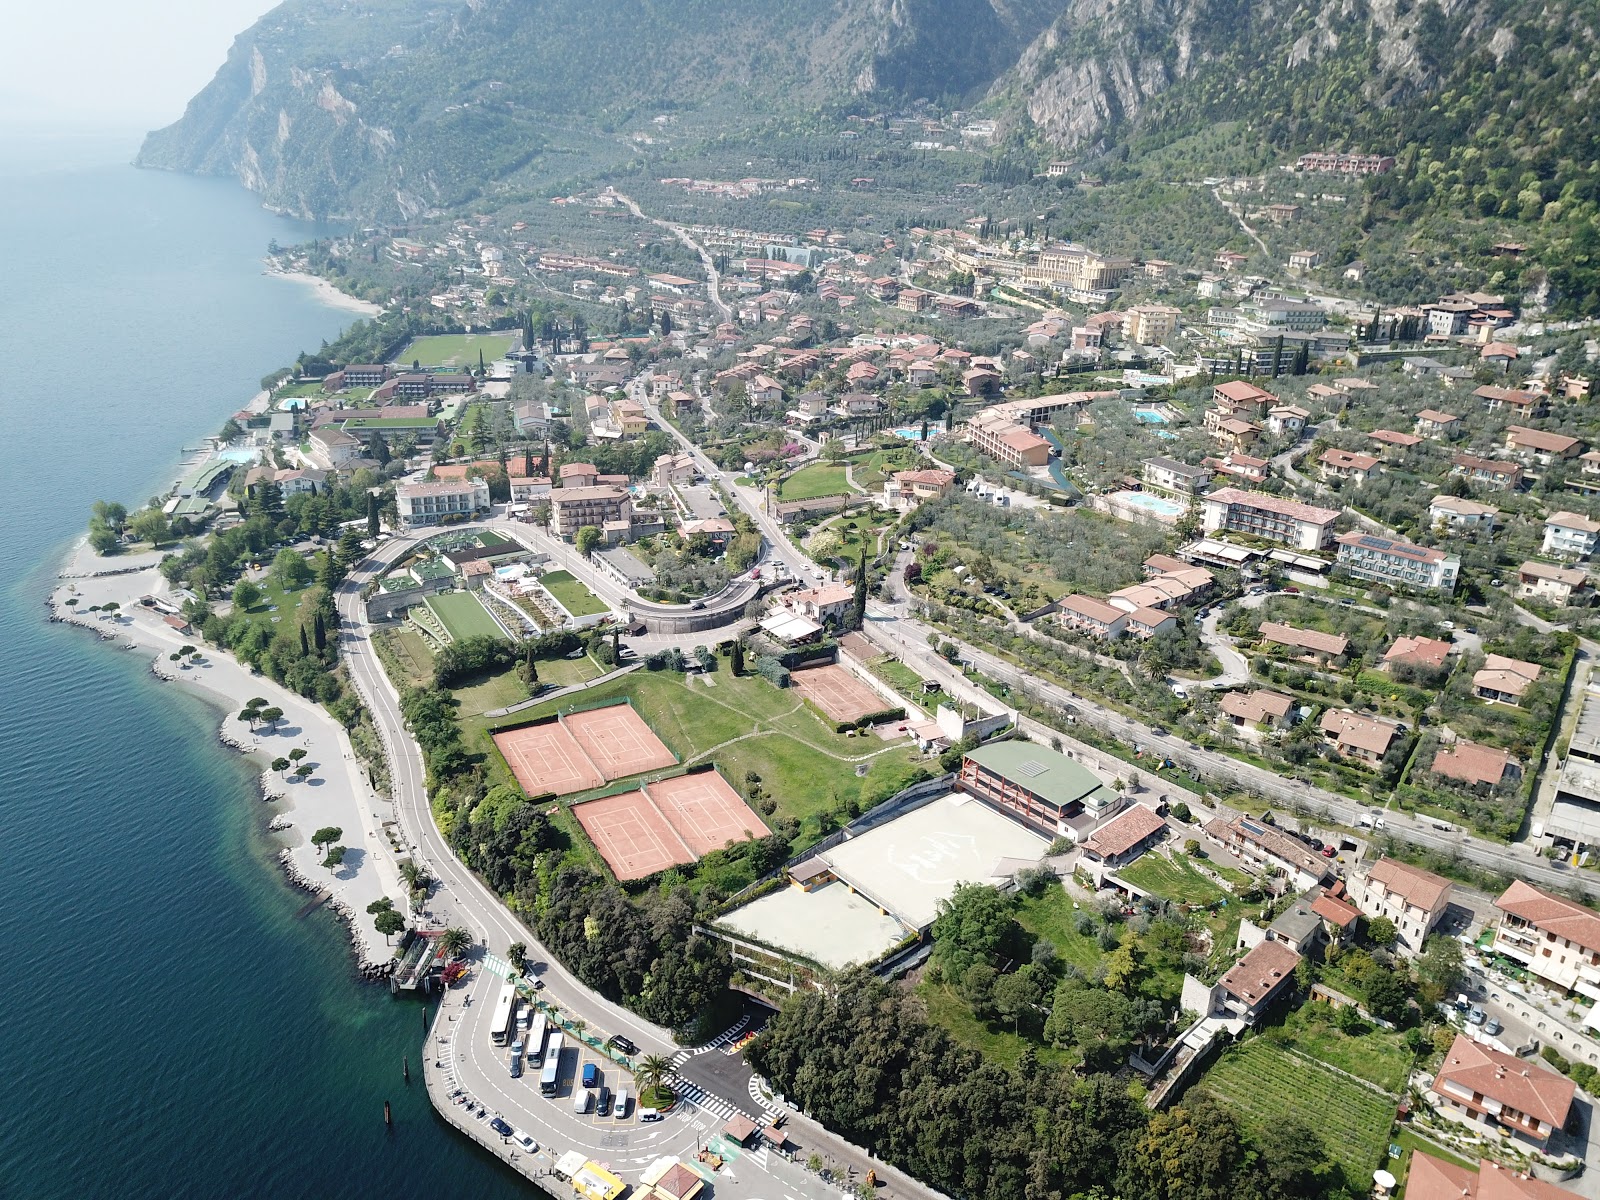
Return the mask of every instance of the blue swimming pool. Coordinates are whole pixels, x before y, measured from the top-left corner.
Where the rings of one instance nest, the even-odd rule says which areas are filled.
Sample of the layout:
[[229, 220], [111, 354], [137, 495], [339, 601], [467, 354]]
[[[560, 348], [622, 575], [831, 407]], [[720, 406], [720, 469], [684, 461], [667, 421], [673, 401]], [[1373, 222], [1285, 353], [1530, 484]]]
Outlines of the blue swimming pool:
[[1176, 501], [1146, 492], [1118, 491], [1110, 495], [1109, 499], [1132, 507], [1144, 509], [1160, 516], [1175, 518], [1183, 514], [1184, 506]]
[[1167, 416], [1157, 411], [1144, 409], [1136, 409], [1133, 414], [1138, 422], [1142, 424], [1165, 424], [1169, 421]]
[[[918, 427], [903, 427], [892, 430], [896, 436], [909, 441], [920, 441], [924, 440], [922, 428]], [[931, 426], [928, 431], [929, 437], [936, 431]]]

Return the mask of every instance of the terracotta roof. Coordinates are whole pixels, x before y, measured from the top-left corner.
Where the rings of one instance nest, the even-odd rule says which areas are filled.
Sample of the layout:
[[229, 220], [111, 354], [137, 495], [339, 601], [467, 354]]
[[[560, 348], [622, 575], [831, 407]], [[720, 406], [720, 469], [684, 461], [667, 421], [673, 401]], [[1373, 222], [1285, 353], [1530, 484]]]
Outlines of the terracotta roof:
[[1431, 913], [1452, 886], [1450, 881], [1433, 873], [1392, 858], [1383, 857], [1367, 873], [1368, 880], [1381, 884], [1387, 891], [1400, 896], [1409, 904]]
[[1521, 880], [1513, 882], [1495, 902], [1495, 907], [1536, 925], [1540, 930], [1552, 933], [1590, 951], [1600, 950], [1600, 913], [1569, 900], [1551, 894]]
[[1222, 977], [1220, 984], [1223, 990], [1254, 1008], [1291, 977], [1302, 957], [1283, 943], [1275, 941], [1262, 941]]
[[1242, 380], [1237, 380], [1218, 385], [1214, 390], [1214, 394], [1222, 396], [1230, 400], [1241, 403], [1258, 403], [1264, 400], [1276, 400], [1274, 395]]
[[1294, 703], [1291, 697], [1269, 690], [1257, 690], [1249, 693], [1238, 691], [1230, 692], [1222, 697], [1218, 707], [1222, 712], [1257, 724], [1269, 717], [1281, 719], [1287, 716]]
[[576, 476], [588, 474], [598, 474], [598, 468], [591, 464], [581, 463], [569, 463], [562, 466], [559, 471], [560, 478], [564, 480]]
[[1465, 470], [1481, 472], [1497, 475], [1512, 475], [1520, 473], [1521, 468], [1518, 464], [1488, 459], [1475, 455], [1463, 453], [1454, 456], [1451, 461], [1453, 466]]
[[1330, 710], [1324, 713], [1320, 725], [1323, 732], [1333, 738], [1337, 746], [1350, 746], [1379, 755], [1386, 754], [1399, 732], [1397, 725], [1384, 719], [1356, 713], [1349, 710]]
[[1417, 414], [1418, 421], [1423, 420], [1438, 424], [1448, 424], [1457, 422], [1461, 419], [1459, 416], [1438, 410], [1424, 409]]
[[1430, 502], [1430, 510], [1444, 511], [1463, 516], [1499, 515], [1498, 508], [1465, 498], [1445, 495], [1436, 495]]
[[1559, 511], [1547, 517], [1545, 523], [1547, 527], [1554, 526], [1586, 533], [1600, 533], [1600, 523], [1587, 518], [1580, 514], [1568, 511]]
[[1083, 843], [1083, 847], [1104, 857], [1115, 857], [1126, 852], [1165, 827], [1165, 820], [1151, 808], [1136, 803], [1097, 830]]
[[1057, 602], [1059, 608], [1106, 624], [1110, 624], [1128, 615], [1122, 610], [1095, 598], [1075, 594], [1064, 597]]
[[1539, 678], [1543, 668], [1538, 665], [1490, 653], [1486, 658], [1484, 668], [1474, 673], [1473, 682], [1474, 688], [1484, 688], [1520, 697], [1527, 688]]
[[1476, 1170], [1458, 1166], [1418, 1150], [1413, 1153], [1406, 1185], [1407, 1200], [1570, 1200], [1574, 1193], [1482, 1158]]
[[1346, 901], [1323, 892], [1311, 905], [1311, 911], [1320, 917], [1341, 929], [1346, 928], [1361, 916], [1360, 910]]
[[1403, 636], [1396, 639], [1383, 656], [1384, 663], [1398, 662], [1436, 668], [1443, 666], [1452, 648], [1451, 643], [1423, 636]]
[[1288, 624], [1266, 621], [1259, 626], [1259, 634], [1262, 640], [1294, 648], [1303, 649], [1336, 656], [1344, 654], [1348, 646], [1348, 639], [1342, 635], [1298, 628]]
[[597, 485], [580, 487], [565, 487], [552, 491], [549, 498], [552, 504], [559, 505], [577, 502], [605, 499], [622, 500], [627, 494], [620, 489], [612, 486]]
[[1369, 434], [1369, 439], [1382, 443], [1407, 448], [1413, 447], [1420, 444], [1424, 439], [1414, 435], [1386, 429], [1379, 429]]
[[1444, 1084], [1451, 1083], [1557, 1127], [1564, 1125], [1571, 1108], [1576, 1086], [1571, 1080], [1524, 1059], [1496, 1051], [1458, 1033], [1432, 1086], [1435, 1091], [1441, 1091]]
[[1234, 488], [1221, 488], [1205, 497], [1206, 501], [1247, 506], [1300, 520], [1322, 524], [1331, 523], [1341, 514], [1337, 511], [1261, 492], [1252, 492]]
[[1562, 583], [1572, 588], [1580, 588], [1588, 582], [1588, 576], [1583, 570], [1576, 568], [1565, 568], [1533, 561], [1523, 563], [1518, 569], [1519, 577], [1523, 580], [1531, 579], [1548, 580]]
[[1348, 469], [1362, 471], [1370, 471], [1376, 466], [1379, 460], [1372, 455], [1331, 448], [1320, 455], [1319, 462], [1324, 465], [1340, 469]]
[[1559, 454], [1565, 453], [1580, 445], [1580, 439], [1565, 435], [1513, 425], [1506, 428], [1506, 443], [1509, 448], [1522, 447]]
[[1470, 783], [1499, 784], [1503, 778], [1506, 770], [1515, 760], [1503, 751], [1460, 739], [1453, 747], [1442, 749], [1435, 755], [1431, 768], [1433, 773]]

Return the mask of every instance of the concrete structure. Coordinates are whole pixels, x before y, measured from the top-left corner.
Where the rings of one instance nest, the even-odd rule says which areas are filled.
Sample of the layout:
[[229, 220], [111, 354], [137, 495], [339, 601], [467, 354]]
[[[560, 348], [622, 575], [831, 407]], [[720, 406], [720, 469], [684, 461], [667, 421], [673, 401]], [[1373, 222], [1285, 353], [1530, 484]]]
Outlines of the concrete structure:
[[553, 490], [548, 497], [551, 508], [551, 530], [566, 540], [571, 540], [580, 528], [591, 526], [602, 530], [608, 523], [629, 522], [632, 509], [628, 493], [620, 488], [609, 486], [573, 486], [564, 484], [561, 488]]
[[1600, 541], [1600, 523], [1570, 511], [1558, 511], [1547, 517], [1544, 524], [1544, 534], [1541, 552], [1545, 554], [1580, 559], [1591, 557]]
[[1157, 456], [1142, 461], [1142, 478], [1146, 485], [1162, 491], [1182, 496], [1194, 496], [1205, 488], [1212, 478], [1212, 470], [1203, 466], [1192, 466], [1170, 458]]
[[399, 484], [396, 488], [396, 502], [399, 524], [402, 529], [409, 530], [450, 520], [465, 520], [490, 508], [488, 483], [482, 479], [463, 479], [459, 481], [445, 481]]
[[1529, 560], [1519, 567], [1517, 581], [1517, 597], [1564, 607], [1590, 599], [1591, 580], [1584, 570], [1576, 568], [1565, 568]]
[[1572, 1108], [1576, 1085], [1569, 1079], [1528, 1060], [1500, 1052], [1458, 1033], [1429, 1091], [1438, 1102], [1476, 1123], [1506, 1131], [1540, 1148], [1546, 1147], [1552, 1134], [1566, 1124]]
[[1400, 946], [1414, 953], [1420, 950], [1427, 937], [1443, 916], [1451, 901], [1453, 886], [1448, 879], [1385, 856], [1364, 872], [1356, 872], [1348, 882], [1350, 900], [1370, 918], [1385, 917], [1394, 924]]
[[974, 748], [963, 757], [957, 784], [965, 791], [978, 796], [1050, 837], [1078, 835], [1069, 821], [1083, 815], [1098, 818], [1114, 812], [1124, 800], [1083, 765], [1049, 749], [1023, 741], [1004, 741]]
[[1404, 590], [1434, 591], [1446, 596], [1452, 595], [1459, 577], [1460, 559], [1435, 549], [1362, 533], [1348, 533], [1335, 539], [1339, 547], [1336, 561], [1338, 568], [1352, 577]]
[[1229, 531], [1243, 533], [1282, 543], [1298, 550], [1315, 551], [1326, 548], [1332, 541], [1332, 528], [1339, 515], [1337, 511], [1263, 493], [1224, 487], [1204, 497], [1202, 527], [1207, 532]]
[[915, 931], [837, 878], [821, 858], [813, 858], [814, 870], [803, 871], [798, 867], [791, 873], [793, 885], [762, 897], [721, 917], [716, 924], [766, 945], [793, 952], [834, 970], [872, 961]]
[[1495, 933], [1493, 948], [1520, 963], [1547, 984], [1568, 995], [1575, 993], [1600, 1000], [1600, 913], [1519, 880], [1512, 883], [1494, 902], [1503, 915]]

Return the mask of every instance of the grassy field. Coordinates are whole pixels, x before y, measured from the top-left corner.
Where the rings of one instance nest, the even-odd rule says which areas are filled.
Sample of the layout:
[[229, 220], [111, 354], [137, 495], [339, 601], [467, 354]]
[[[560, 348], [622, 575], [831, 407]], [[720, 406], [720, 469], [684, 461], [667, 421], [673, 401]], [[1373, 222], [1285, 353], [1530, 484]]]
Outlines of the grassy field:
[[[686, 766], [713, 760], [736, 787], [742, 787], [747, 772], [754, 771], [778, 805], [777, 813], [802, 821], [802, 840], [817, 840], [822, 815], [854, 800], [864, 804], [888, 797], [908, 783], [921, 758], [912, 748], [897, 746], [887, 749], [876, 739], [840, 736], [794, 694], [776, 688], [757, 676], [731, 677], [722, 659], [711, 686], [674, 673], [637, 671], [585, 692], [585, 700], [628, 697], [657, 734]], [[488, 753], [487, 720], [463, 713], [462, 727], [470, 749]], [[528, 719], [551, 714], [570, 701], [557, 698], [520, 713]], [[490, 753], [488, 766], [493, 782], [514, 782], [498, 757]]]
[[1350, 1184], [1360, 1187], [1371, 1178], [1371, 1172], [1385, 1157], [1394, 1116], [1394, 1104], [1356, 1083], [1264, 1039], [1256, 1038], [1228, 1052], [1207, 1071], [1200, 1084], [1234, 1110], [1247, 1127], [1262, 1128], [1288, 1117], [1318, 1134], [1329, 1157], [1342, 1167]]
[[486, 333], [478, 334], [441, 335], [416, 338], [401, 351], [396, 360], [400, 366], [408, 368], [415, 360], [424, 368], [441, 366], [476, 367], [480, 350], [486, 363], [501, 358], [518, 340], [516, 335], [508, 333]]
[[801, 500], [836, 495], [845, 495], [851, 491], [846, 481], [846, 470], [845, 466], [820, 463], [812, 463], [784, 480], [779, 489], [779, 499], [784, 501]]
[[970, 1005], [948, 985], [934, 985], [925, 980], [916, 987], [916, 994], [924, 1003], [930, 1020], [940, 1026], [958, 1042], [981, 1052], [984, 1058], [1014, 1068], [1024, 1048], [1031, 1047], [1040, 1062], [1065, 1066], [1075, 1065], [1077, 1055], [1026, 1036], [1019, 1036], [1006, 1029], [994, 1027], [974, 1015]]
[[504, 633], [483, 607], [475, 595], [465, 592], [448, 592], [429, 597], [425, 601], [453, 639], [459, 639], [470, 636], [485, 635], [504, 638]]
[[396, 628], [378, 630], [375, 636], [398, 665], [404, 676], [404, 680], [394, 680], [397, 687], [412, 686], [426, 686], [431, 683], [433, 676], [433, 653], [421, 635], [407, 625]]
[[563, 570], [547, 571], [538, 580], [575, 618], [608, 611], [609, 607], [584, 585], [568, 572]]
[[1189, 860], [1180, 853], [1170, 857], [1159, 852], [1151, 852], [1143, 855], [1128, 867], [1119, 869], [1116, 874], [1131, 884], [1161, 898], [1180, 904], [1210, 905], [1227, 898], [1227, 894], [1218, 884], [1201, 874]]
[[1095, 935], [1077, 932], [1077, 920], [1089, 910], [1080, 909], [1067, 891], [1061, 887], [1050, 887], [1037, 897], [1020, 897], [1016, 918], [1021, 925], [1038, 938], [1048, 940], [1055, 945], [1059, 958], [1090, 975], [1104, 954]]
[[1275, 1043], [1295, 1049], [1306, 1055], [1370, 1082], [1397, 1096], [1402, 1093], [1414, 1062], [1414, 1056], [1406, 1048], [1399, 1033], [1374, 1028], [1357, 1035], [1344, 1034], [1330, 1022], [1309, 1019], [1307, 1013], [1324, 1006], [1308, 1005], [1291, 1013], [1280, 1026], [1268, 1030], [1264, 1036]]
[[931, 713], [937, 704], [943, 693], [935, 693], [931, 696], [923, 696], [923, 678], [898, 659], [891, 656], [886, 656], [867, 664], [872, 673], [890, 685], [900, 696], [919, 708]]

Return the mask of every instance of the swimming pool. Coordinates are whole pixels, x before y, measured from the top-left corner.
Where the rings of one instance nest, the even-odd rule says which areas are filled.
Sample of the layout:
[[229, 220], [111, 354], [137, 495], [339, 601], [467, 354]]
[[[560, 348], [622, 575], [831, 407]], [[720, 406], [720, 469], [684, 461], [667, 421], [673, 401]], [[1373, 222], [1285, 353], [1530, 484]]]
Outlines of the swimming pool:
[[1137, 409], [1132, 413], [1140, 424], [1165, 424], [1169, 421], [1167, 416], [1157, 411], [1144, 409]]
[[256, 462], [259, 456], [259, 451], [252, 448], [233, 448], [219, 451], [216, 457], [238, 464], [246, 464]]
[[1168, 440], [1177, 440], [1179, 435], [1175, 432], [1164, 430], [1157, 430], [1155, 436]]
[[[909, 441], [924, 441], [923, 430], [919, 427], [903, 427], [892, 430], [896, 436]], [[936, 431], [931, 425], [928, 431], [930, 436]]]
[[1118, 491], [1110, 495], [1108, 499], [1131, 507], [1144, 509], [1156, 515], [1171, 518], [1176, 518], [1182, 515], [1185, 510], [1183, 505], [1173, 500], [1146, 492]]

